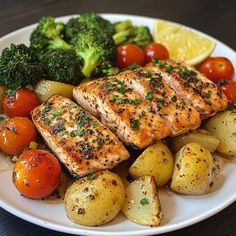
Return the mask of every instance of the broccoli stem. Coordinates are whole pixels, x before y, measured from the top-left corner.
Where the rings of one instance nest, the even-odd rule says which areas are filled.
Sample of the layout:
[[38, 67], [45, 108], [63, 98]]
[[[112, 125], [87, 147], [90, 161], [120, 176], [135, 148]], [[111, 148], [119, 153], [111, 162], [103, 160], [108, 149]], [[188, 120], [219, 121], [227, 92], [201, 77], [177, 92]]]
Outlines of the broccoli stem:
[[71, 49], [71, 45], [70, 45], [67, 43], [62, 39], [58, 37], [57, 37], [52, 40], [50, 40], [50, 45], [47, 47], [50, 49], [63, 49], [67, 50]]
[[80, 55], [84, 60], [84, 64], [82, 69], [82, 73], [83, 73], [85, 77], [89, 77], [94, 69], [96, 68], [99, 63], [99, 56], [98, 56], [93, 53], [88, 53], [85, 55]]
[[117, 33], [113, 35], [113, 39], [115, 43], [115, 45], [118, 45], [126, 41], [128, 38], [130, 34], [130, 30], [128, 29]]
[[129, 28], [133, 28], [131, 27], [133, 26], [131, 20], [124, 20], [126, 21], [122, 21], [116, 24], [115, 25], [115, 29], [116, 33], [123, 31]]

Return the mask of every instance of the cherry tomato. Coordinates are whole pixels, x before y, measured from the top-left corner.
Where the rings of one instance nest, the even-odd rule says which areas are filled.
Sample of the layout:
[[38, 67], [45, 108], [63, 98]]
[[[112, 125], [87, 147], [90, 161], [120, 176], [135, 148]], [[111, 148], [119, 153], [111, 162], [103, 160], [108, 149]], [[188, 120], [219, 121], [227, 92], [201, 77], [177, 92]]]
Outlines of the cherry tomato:
[[227, 97], [231, 102], [236, 103], [236, 82], [234, 81], [227, 81], [226, 84], [221, 87], [221, 90]]
[[169, 58], [169, 53], [167, 49], [164, 45], [157, 43], [151, 43], [147, 45], [144, 50], [145, 58], [145, 60], [147, 63], [152, 61], [153, 58], [157, 58], [163, 60], [165, 60]]
[[220, 80], [232, 80], [233, 78], [234, 73], [234, 69], [232, 64], [230, 60], [226, 58], [222, 57], [211, 57], [207, 59], [201, 64], [199, 71], [204, 74], [211, 80], [216, 83]]
[[25, 117], [14, 117], [5, 122], [1, 130], [0, 131], [0, 149], [7, 154], [13, 155], [17, 155], [21, 154], [23, 150], [27, 147], [31, 141], [36, 141], [37, 139], [37, 132], [35, 127], [31, 120]]
[[38, 199], [49, 196], [58, 186], [60, 182], [61, 172], [61, 167], [59, 162], [56, 157], [47, 151], [43, 150], [30, 150], [22, 153], [15, 165], [13, 171], [12, 181], [19, 192], [25, 197], [33, 199]]
[[132, 64], [144, 65], [145, 61], [144, 54], [143, 50], [138, 46], [134, 44], [125, 44], [127, 45], [122, 45], [117, 48], [117, 66], [121, 68], [123, 68], [127, 67]]
[[15, 95], [11, 96], [12, 95], [6, 96], [8, 95], [4, 96], [3, 101], [3, 110], [6, 115], [10, 117], [18, 116], [25, 117], [30, 117], [30, 113], [32, 109], [34, 109], [38, 104], [39, 106], [40, 102], [38, 98], [35, 93], [27, 89], [20, 89], [16, 91]]

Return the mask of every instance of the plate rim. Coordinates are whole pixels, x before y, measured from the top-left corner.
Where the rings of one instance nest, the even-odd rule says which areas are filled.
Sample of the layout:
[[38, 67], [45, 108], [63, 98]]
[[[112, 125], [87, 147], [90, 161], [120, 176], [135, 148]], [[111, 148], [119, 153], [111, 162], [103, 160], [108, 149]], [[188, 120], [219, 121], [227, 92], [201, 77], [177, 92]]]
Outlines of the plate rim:
[[[179, 223], [175, 223], [170, 225], [163, 225], [160, 227], [148, 227], [141, 229], [129, 231], [117, 231], [119, 232], [112, 231], [96, 230], [95, 231], [96, 227], [91, 227], [87, 229], [83, 228], [78, 228], [67, 226], [61, 226], [55, 223], [34, 216], [30, 214], [17, 209], [0, 198], [0, 207], [12, 214], [24, 220], [36, 225], [49, 229], [61, 232], [73, 234], [94, 235], [149, 235], [160, 234], [170, 232], [184, 228], [200, 222], [218, 213], [233, 203], [236, 199], [236, 191], [227, 201], [222, 203], [216, 207], [205, 212], [193, 218], [188, 219], [183, 221]], [[150, 17], [146, 16], [129, 14], [109, 13], [95, 13], [108, 18], [111, 17], [120, 18], [118, 17], [129, 18], [137, 18], [149, 20], [153, 21], [158, 19], [163, 20], [180, 25], [192, 30], [213, 40], [217, 43], [219, 43], [230, 51], [236, 56], [236, 51], [227, 45], [223, 42], [205, 33], [196, 29], [183, 24], [161, 18]], [[34, 23], [15, 30], [1, 37], [0, 38], [0, 43], [5, 40], [25, 30], [29, 30], [37, 25], [37, 23]], [[74, 14], [70, 15], [67, 15], [56, 17], [54, 18], [59, 21], [66, 18], [79, 16], [79, 14]]]

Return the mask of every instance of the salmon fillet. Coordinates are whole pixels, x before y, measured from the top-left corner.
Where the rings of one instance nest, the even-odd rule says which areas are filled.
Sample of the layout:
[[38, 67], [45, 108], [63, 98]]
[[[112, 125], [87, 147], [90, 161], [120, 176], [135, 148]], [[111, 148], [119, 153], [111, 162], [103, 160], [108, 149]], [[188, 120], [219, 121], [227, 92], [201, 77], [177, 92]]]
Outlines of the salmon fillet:
[[113, 77], [109, 78], [103, 78], [95, 80], [79, 86], [74, 89], [73, 92], [74, 99], [83, 107], [97, 117], [100, 117], [101, 121], [113, 131], [124, 143], [140, 148], [144, 148], [160, 139], [167, 137], [170, 133], [169, 129], [164, 120], [157, 114], [151, 108], [133, 89], [129, 88], [122, 82]]
[[91, 172], [96, 172], [100, 170], [111, 169], [119, 163], [129, 158], [129, 154], [124, 146], [112, 132], [99, 121], [88, 113], [78, 105], [65, 97], [56, 95], [51, 97], [48, 101], [36, 107], [31, 113], [32, 119], [36, 127], [48, 145], [58, 158], [62, 162], [72, 175], [79, 176], [83, 176], [88, 174]]
[[162, 117], [166, 122], [171, 132], [171, 136], [175, 136], [189, 131], [198, 128], [200, 125], [201, 121], [199, 112], [192, 106], [185, 103], [185, 101], [177, 95], [175, 91], [163, 80], [161, 74], [149, 70], [141, 67], [135, 70], [130, 70], [119, 73], [115, 78], [123, 82], [128, 86], [135, 90], [141, 97], [145, 101], [150, 104], [154, 111]]
[[213, 82], [208, 79], [202, 74], [191, 67], [183, 63], [176, 62], [172, 60], [163, 61], [159, 60], [155, 62], [147, 64], [144, 68], [154, 72], [159, 73], [166, 82], [171, 88], [175, 90], [176, 94], [187, 102], [191, 105], [196, 108], [199, 113], [201, 114], [201, 118], [204, 119], [208, 117], [213, 116], [218, 112], [226, 108], [228, 104], [228, 101], [226, 97]]

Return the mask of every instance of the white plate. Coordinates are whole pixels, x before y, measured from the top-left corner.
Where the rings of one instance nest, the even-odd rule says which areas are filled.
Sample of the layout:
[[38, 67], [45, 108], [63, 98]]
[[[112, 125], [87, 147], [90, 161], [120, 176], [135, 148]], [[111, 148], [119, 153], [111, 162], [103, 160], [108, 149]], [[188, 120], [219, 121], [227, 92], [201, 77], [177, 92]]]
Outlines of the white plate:
[[[74, 224], [67, 217], [62, 204], [46, 204], [42, 202], [21, 197], [14, 187], [11, 180], [11, 170], [4, 162], [3, 157], [0, 157], [0, 180], [1, 184], [0, 199], [0, 206], [6, 210], [19, 217], [32, 223], [51, 229], [72, 234], [89, 235], [139, 235], [155, 235], [179, 229], [191, 225], [207, 218], [217, 213], [232, 203], [236, 200], [236, 191], [235, 184], [236, 180], [235, 161], [226, 163], [224, 168], [214, 187], [213, 191], [209, 194], [201, 196], [186, 196], [175, 194], [167, 190], [160, 191], [160, 199], [164, 214], [164, 219], [161, 227], [147, 227], [136, 224], [128, 220], [121, 214], [115, 220], [110, 223], [100, 227], [86, 227]], [[0, 51], [11, 43], [23, 43], [28, 44], [30, 34], [35, 27], [35, 24], [16, 31], [0, 39]], [[104, 17], [113, 21], [118, 21], [130, 18], [136, 24], [141, 24], [149, 26], [152, 31], [153, 25], [153, 18], [125, 15], [107, 14], [103, 14]], [[231, 60], [236, 68], [236, 53], [227, 46], [215, 39], [217, 45], [213, 55], [225, 56]], [[71, 16], [57, 18], [61, 21], [67, 21]], [[9, 170], [3, 171], [4, 168]]]

